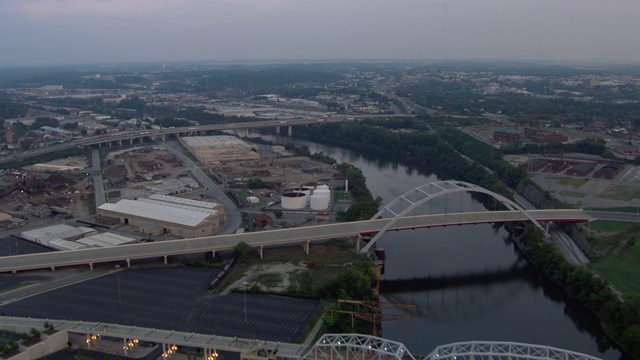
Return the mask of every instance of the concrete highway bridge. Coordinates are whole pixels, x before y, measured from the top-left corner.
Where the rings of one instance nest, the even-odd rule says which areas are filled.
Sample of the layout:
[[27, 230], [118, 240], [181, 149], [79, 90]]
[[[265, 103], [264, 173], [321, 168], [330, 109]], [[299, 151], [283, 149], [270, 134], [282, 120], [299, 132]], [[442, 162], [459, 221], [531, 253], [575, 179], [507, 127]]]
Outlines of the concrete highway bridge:
[[508, 342], [471, 341], [438, 346], [427, 357], [415, 356], [401, 343], [379, 337], [357, 334], [325, 334], [312, 345], [295, 344], [193, 333], [114, 324], [77, 321], [8, 317], [0, 316], [0, 329], [20, 333], [41, 328], [46, 321], [59, 331], [51, 337], [28, 348], [25, 359], [33, 359], [42, 357], [67, 348], [68, 332], [86, 335], [86, 341], [82, 348], [91, 349], [96, 347], [96, 343], [107, 337], [122, 339], [122, 344], [115, 345], [113, 354], [126, 356], [134, 353], [136, 344], [143, 341], [162, 345], [162, 358], [171, 357], [178, 346], [202, 349], [206, 360], [214, 360], [220, 351], [228, 351], [240, 354], [240, 359], [265, 360], [273, 359], [292, 360], [413, 360], [419, 359], [436, 360], [508, 359], [517, 360], [600, 360], [589, 355], [547, 346]]
[[[87, 265], [92, 269], [94, 264], [115, 261], [126, 261], [128, 265], [135, 259], [164, 257], [166, 264], [168, 256], [184, 254], [213, 252], [232, 249], [241, 241], [258, 250], [262, 257], [264, 247], [301, 243], [308, 254], [311, 242], [337, 238], [352, 237], [358, 250], [366, 253], [385, 231], [493, 223], [520, 222], [532, 222], [543, 229], [541, 223], [560, 222], [587, 222], [594, 219], [581, 209], [545, 210], [525, 210], [510, 200], [473, 184], [452, 180], [431, 183], [413, 189], [388, 204], [370, 220], [303, 227], [251, 233], [234, 234], [126, 245], [104, 248], [94, 248], [12, 256], [4, 257], [0, 263], [0, 272], [15, 272], [25, 270], [70, 266], [79, 265]], [[454, 193], [472, 192], [489, 194], [504, 204], [508, 210], [446, 213], [426, 215], [407, 216], [413, 209], [434, 199]], [[373, 238], [360, 250], [361, 235], [374, 235]], [[381, 218], [386, 213], [394, 214], [393, 218]]]
[[113, 144], [121, 145], [126, 144], [143, 143], [144, 139], [157, 140], [165, 140], [167, 136], [192, 136], [209, 134], [214, 131], [234, 130], [248, 132], [249, 129], [276, 128], [278, 132], [281, 127], [286, 127], [288, 135], [292, 136], [293, 126], [305, 126], [331, 122], [354, 121], [366, 118], [385, 118], [414, 117], [418, 115], [400, 114], [390, 115], [335, 115], [325, 118], [318, 117], [287, 120], [272, 120], [204, 125], [153, 130], [153, 129], [122, 132], [85, 137], [81, 139], [30, 150], [8, 157], [0, 158], [0, 163], [21, 159], [76, 147], [93, 146], [109, 146]]

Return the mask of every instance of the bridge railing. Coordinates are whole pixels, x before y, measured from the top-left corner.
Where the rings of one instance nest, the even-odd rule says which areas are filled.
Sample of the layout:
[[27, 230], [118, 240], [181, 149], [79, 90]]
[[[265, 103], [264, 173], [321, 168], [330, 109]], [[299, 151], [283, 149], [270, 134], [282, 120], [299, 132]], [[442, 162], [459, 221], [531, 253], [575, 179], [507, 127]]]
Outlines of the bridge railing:
[[511, 342], [489, 342], [474, 341], [470, 342], [462, 342], [443, 345], [439, 346], [430, 353], [428, 357], [429, 360], [461, 360], [488, 359], [523, 360], [599, 360], [599, 358], [585, 354], [548, 346]]

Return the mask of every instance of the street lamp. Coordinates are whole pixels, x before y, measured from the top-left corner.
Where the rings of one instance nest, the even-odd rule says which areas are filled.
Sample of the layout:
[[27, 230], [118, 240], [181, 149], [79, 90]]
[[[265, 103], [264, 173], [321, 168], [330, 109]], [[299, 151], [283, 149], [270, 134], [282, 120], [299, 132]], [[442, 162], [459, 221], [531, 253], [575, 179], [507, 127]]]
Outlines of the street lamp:
[[247, 282], [243, 282], [244, 288], [244, 321], [246, 324], [247, 320], [247, 307], [246, 294], [246, 290], [249, 283]]
[[117, 274], [117, 280], [118, 298], [118, 302], [121, 303], [121, 293], [120, 286], [119, 271], [120, 265], [115, 265], [116, 270]]

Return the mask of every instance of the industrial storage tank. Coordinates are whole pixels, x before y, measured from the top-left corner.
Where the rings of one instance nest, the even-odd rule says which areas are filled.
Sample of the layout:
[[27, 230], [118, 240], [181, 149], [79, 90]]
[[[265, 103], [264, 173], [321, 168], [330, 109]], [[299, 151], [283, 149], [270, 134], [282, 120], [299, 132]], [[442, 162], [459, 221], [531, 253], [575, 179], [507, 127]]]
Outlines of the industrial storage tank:
[[313, 210], [324, 210], [328, 208], [329, 206], [329, 196], [327, 196], [323, 194], [315, 194], [310, 196], [310, 208]]
[[328, 209], [330, 202], [330, 189], [326, 186], [319, 187], [314, 190], [310, 200], [310, 205], [311, 209], [315, 210], [319, 210]]
[[284, 192], [300, 192], [305, 194], [305, 206], [309, 204], [311, 193], [312, 189], [307, 187], [297, 187], [299, 188], [295, 188], [284, 190]]
[[313, 195], [321, 195], [327, 197], [327, 199], [330, 199], [330, 190], [328, 189], [316, 189], [313, 191]]
[[281, 204], [284, 209], [302, 209], [306, 207], [306, 194], [302, 192], [296, 191], [288, 191], [281, 194]]

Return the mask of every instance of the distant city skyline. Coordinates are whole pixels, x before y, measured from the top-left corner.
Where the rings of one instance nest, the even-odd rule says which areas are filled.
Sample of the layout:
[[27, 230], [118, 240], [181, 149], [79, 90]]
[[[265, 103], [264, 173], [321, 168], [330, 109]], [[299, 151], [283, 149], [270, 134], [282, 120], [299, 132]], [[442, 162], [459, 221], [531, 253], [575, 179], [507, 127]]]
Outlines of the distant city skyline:
[[0, 0], [0, 66], [21, 66], [124, 62], [219, 61], [249, 60], [260, 61], [287, 60], [418, 59], [502, 60], [640, 63], [640, 49], [635, 38], [640, 31], [640, 1], [632, 0], [267, 0]]

